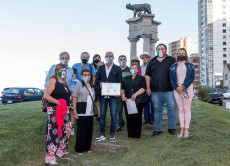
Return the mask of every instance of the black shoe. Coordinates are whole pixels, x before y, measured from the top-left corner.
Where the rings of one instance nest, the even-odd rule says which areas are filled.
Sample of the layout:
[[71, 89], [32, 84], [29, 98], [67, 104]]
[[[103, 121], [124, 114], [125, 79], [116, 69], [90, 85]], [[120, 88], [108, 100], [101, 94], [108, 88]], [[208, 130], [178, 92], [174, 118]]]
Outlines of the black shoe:
[[151, 125], [155, 123], [153, 122], [149, 122]]
[[176, 133], [176, 129], [168, 129], [168, 131], [171, 135], [175, 135]]
[[148, 121], [144, 121], [143, 124], [147, 124], [151, 122]]
[[158, 135], [162, 133], [162, 131], [154, 131], [152, 136], [151, 137], [157, 136]]
[[122, 127], [118, 127], [116, 130], [116, 132], [120, 132], [124, 129]]
[[99, 123], [100, 121], [100, 117], [97, 117], [96, 121], [97, 120]]

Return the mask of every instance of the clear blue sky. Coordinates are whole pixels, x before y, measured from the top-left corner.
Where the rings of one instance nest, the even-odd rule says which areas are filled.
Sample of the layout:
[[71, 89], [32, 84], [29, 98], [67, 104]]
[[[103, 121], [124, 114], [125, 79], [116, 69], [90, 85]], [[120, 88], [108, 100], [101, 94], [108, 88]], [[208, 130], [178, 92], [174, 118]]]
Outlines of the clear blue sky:
[[[59, 62], [58, 57], [59, 53], [63, 51], [68, 51], [71, 57], [70, 62], [70, 66], [80, 61], [79, 54], [84, 51], [88, 51], [91, 55], [98, 53], [104, 57], [106, 51], [113, 51], [116, 57], [115, 61], [117, 64], [117, 57], [122, 54], [129, 55], [130, 47], [128, 39], [127, 41], [128, 31], [128, 25], [125, 21], [133, 16], [132, 11], [126, 9], [125, 6], [127, 3], [136, 4], [145, 2], [150, 4], [156, 20], [162, 23], [159, 27], [159, 42], [168, 44], [170, 42], [186, 36], [192, 37], [195, 40], [197, 40], [198, 14], [198, 0], [148, 0], [145, 1], [135, 0], [130, 1], [126, 0], [116, 0], [112, 1], [104, 0], [50, 0], [0, 0], [0, 41], [1, 55], [0, 68], [2, 72], [0, 82], [0, 92], [4, 87], [13, 86], [33, 86], [42, 88], [45, 80], [45, 72], [49, 69], [51, 65]], [[142, 51], [142, 41], [139, 41], [137, 49], [139, 55]]]

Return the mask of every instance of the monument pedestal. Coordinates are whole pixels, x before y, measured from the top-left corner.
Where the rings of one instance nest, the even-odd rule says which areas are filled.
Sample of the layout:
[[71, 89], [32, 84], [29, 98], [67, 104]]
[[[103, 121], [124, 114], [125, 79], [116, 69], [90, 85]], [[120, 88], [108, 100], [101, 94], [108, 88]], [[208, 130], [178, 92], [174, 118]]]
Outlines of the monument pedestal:
[[155, 56], [155, 43], [159, 40], [158, 37], [158, 25], [162, 24], [161, 23], [157, 21], [154, 20], [154, 14], [143, 14], [138, 18], [132, 18], [126, 21], [129, 25], [129, 34], [128, 39], [130, 42], [130, 59], [132, 59], [132, 57], [137, 56], [136, 53], [136, 45], [137, 41], [141, 38], [143, 38], [143, 52], [148, 52], [152, 57]]

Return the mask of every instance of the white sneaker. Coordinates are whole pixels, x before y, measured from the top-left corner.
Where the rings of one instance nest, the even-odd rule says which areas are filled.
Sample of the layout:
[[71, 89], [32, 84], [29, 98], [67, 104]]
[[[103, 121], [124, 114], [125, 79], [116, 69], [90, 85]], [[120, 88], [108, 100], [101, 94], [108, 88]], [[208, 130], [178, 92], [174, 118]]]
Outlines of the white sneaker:
[[103, 140], [106, 140], [106, 136], [105, 138], [104, 134], [100, 133], [95, 139], [95, 141], [98, 141], [99, 142]]
[[74, 135], [74, 128], [72, 128], [71, 131], [71, 135]]
[[110, 134], [110, 142], [116, 142], [116, 138], [115, 138], [114, 134]]

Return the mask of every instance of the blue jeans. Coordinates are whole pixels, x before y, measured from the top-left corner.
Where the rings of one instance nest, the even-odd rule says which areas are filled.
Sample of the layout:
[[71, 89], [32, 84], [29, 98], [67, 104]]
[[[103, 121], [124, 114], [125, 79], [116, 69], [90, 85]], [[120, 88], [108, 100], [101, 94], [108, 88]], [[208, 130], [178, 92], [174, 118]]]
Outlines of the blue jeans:
[[125, 122], [122, 115], [123, 115], [123, 110], [125, 102], [122, 101], [120, 97], [118, 100], [119, 100], [118, 107], [118, 113], [117, 111], [118, 117], [118, 121], [117, 119], [118, 123], [118, 127], [119, 127], [123, 128], [125, 124]]
[[100, 100], [100, 132], [104, 134], [105, 134], [106, 117], [107, 107], [109, 103], [111, 118], [110, 134], [115, 132], [116, 128], [117, 116], [118, 100], [118, 98], [113, 97], [107, 98], [101, 97]]
[[148, 98], [149, 102], [144, 106], [144, 118], [145, 122], [154, 122], [154, 112], [153, 103], [151, 99], [151, 96], [148, 96]]
[[176, 129], [176, 128], [177, 108], [174, 96], [173, 91], [168, 91], [170, 92], [152, 92], [152, 98], [154, 109], [155, 128], [155, 131], [162, 131], [163, 110], [163, 108], [165, 102], [167, 107], [168, 121], [168, 129]]

